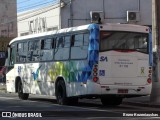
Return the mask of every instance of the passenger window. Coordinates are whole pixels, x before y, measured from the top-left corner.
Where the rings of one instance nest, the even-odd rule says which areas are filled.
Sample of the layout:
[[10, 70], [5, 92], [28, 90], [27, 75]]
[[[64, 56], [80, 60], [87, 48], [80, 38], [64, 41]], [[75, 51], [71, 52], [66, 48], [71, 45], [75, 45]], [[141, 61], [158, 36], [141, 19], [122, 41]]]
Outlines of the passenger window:
[[89, 34], [84, 34], [83, 44], [84, 46], [89, 44]]
[[28, 52], [27, 46], [27, 42], [21, 42], [23, 43], [18, 43], [17, 46], [17, 60], [15, 61], [20, 62], [25, 62], [27, 57], [27, 50]]
[[57, 43], [56, 41], [57, 45], [56, 43], [56, 48], [63, 48], [64, 46], [64, 38], [63, 37], [59, 37], [58, 39], [57, 37]]
[[69, 59], [70, 47], [70, 36], [65, 36], [67, 37], [57, 37], [56, 40], [55, 57], [55, 60], [65, 60]]
[[16, 46], [15, 48], [16, 44], [12, 44], [11, 46], [10, 53], [11, 51], [10, 58], [10, 64], [12, 67], [15, 63], [15, 56], [16, 58], [15, 51]]
[[30, 41], [29, 44], [29, 49], [27, 57], [28, 58], [27, 61], [39, 61], [40, 49], [39, 50], [40, 46], [39, 48], [40, 43], [39, 45], [39, 40], [32, 40], [34, 41]]
[[83, 59], [87, 58], [88, 52], [89, 35], [87, 34], [78, 34], [76, 35], [72, 35], [71, 44], [71, 59]]
[[53, 52], [52, 45], [53, 47], [52, 43], [53, 45], [53, 39], [49, 38], [47, 39], [45, 39], [41, 40], [41, 47], [40, 60], [43, 61], [48, 61], [53, 60]]

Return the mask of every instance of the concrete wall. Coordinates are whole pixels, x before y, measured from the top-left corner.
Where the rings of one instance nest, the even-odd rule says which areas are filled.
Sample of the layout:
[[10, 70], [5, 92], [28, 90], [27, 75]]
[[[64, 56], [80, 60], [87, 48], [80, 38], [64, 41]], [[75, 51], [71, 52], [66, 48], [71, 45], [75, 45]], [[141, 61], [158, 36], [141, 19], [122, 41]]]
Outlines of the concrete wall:
[[[17, 11], [16, 4], [16, 0], [0, 0], [0, 12], [1, 10], [0, 15], [0, 36], [13, 37], [17, 36]], [[7, 31], [6, 32], [6, 33], [3, 32]]]
[[[140, 16], [140, 17], [139, 21], [132, 23], [134, 24], [147, 25], [151, 26], [152, 24], [152, 1], [150, 0], [72, 0], [70, 5], [70, 0], [61, 0], [61, 10], [59, 4], [54, 4], [56, 5], [49, 6], [35, 10], [33, 10], [18, 14], [18, 36], [19, 36], [47, 31], [52, 30], [52, 28], [66, 28], [68, 27], [82, 25], [91, 23], [90, 15], [90, 11], [102, 11], [101, 16], [102, 22], [105, 23], [127, 23], [127, 11], [138, 11]], [[44, 19], [42, 25], [42, 19]], [[42, 27], [45, 26], [44, 28]]]
[[[72, 7], [70, 7], [70, 5], [63, 7], [61, 11], [62, 15], [62, 28], [72, 26], [71, 24], [73, 24], [73, 26], [84, 24], [90, 23], [90, 11], [103, 11], [102, 15], [102, 21], [105, 23], [127, 23], [127, 10], [132, 11], [139, 11], [140, 15], [140, 20], [133, 24], [147, 25], [151, 25], [152, 23], [152, 13], [151, 15], [152, 9], [152, 1], [150, 0], [72, 0]], [[68, 3], [69, 0], [65, 0], [65, 3]], [[71, 20], [71, 19], [73, 19], [72, 23]], [[72, 15], [69, 13], [73, 13]]]
[[18, 36], [22, 36], [30, 34], [41, 33], [39, 32], [49, 31], [55, 29], [59, 29], [59, 25], [60, 21], [59, 17], [60, 11], [58, 3], [57, 5], [48, 6], [40, 9], [34, 10], [29, 11], [21, 13], [18, 14]]
[[9, 41], [15, 37], [17, 37], [17, 13], [16, 0], [0, 0], [0, 51], [5, 51], [7, 48], [7, 44], [8, 46]]

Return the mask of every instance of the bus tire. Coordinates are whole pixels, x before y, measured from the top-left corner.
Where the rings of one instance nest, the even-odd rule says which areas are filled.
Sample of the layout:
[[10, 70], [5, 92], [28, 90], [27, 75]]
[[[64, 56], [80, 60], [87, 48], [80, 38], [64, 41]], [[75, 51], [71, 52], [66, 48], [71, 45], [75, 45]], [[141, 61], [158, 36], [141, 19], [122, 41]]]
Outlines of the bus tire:
[[23, 100], [27, 100], [29, 96], [29, 94], [27, 93], [23, 93], [23, 89], [22, 82], [20, 80], [18, 83], [18, 93], [19, 99]]
[[68, 103], [68, 99], [66, 94], [66, 90], [65, 83], [63, 80], [59, 80], [56, 85], [56, 95], [57, 103], [61, 105], [67, 105]]

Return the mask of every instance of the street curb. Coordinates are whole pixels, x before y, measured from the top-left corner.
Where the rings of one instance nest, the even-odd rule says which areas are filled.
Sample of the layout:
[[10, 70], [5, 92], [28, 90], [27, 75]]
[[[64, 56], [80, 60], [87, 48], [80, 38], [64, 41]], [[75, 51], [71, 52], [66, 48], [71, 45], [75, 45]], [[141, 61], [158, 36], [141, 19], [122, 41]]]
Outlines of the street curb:
[[137, 102], [133, 102], [123, 101], [125, 102], [121, 102], [125, 105], [130, 105], [144, 107], [149, 107], [156, 108], [160, 108], [160, 104], [155, 104], [147, 103], [149, 104], [145, 103]]
[[1, 90], [0, 88], [0, 93], [7, 93], [6, 90]]

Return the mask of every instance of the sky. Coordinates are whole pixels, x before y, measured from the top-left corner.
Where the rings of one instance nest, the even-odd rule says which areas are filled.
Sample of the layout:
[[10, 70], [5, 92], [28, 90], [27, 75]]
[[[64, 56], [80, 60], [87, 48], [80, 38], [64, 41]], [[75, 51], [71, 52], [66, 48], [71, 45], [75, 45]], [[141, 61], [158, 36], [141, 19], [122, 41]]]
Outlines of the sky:
[[42, 7], [47, 5], [55, 3], [57, 0], [17, 0], [17, 12], [21, 12], [36, 8]]

